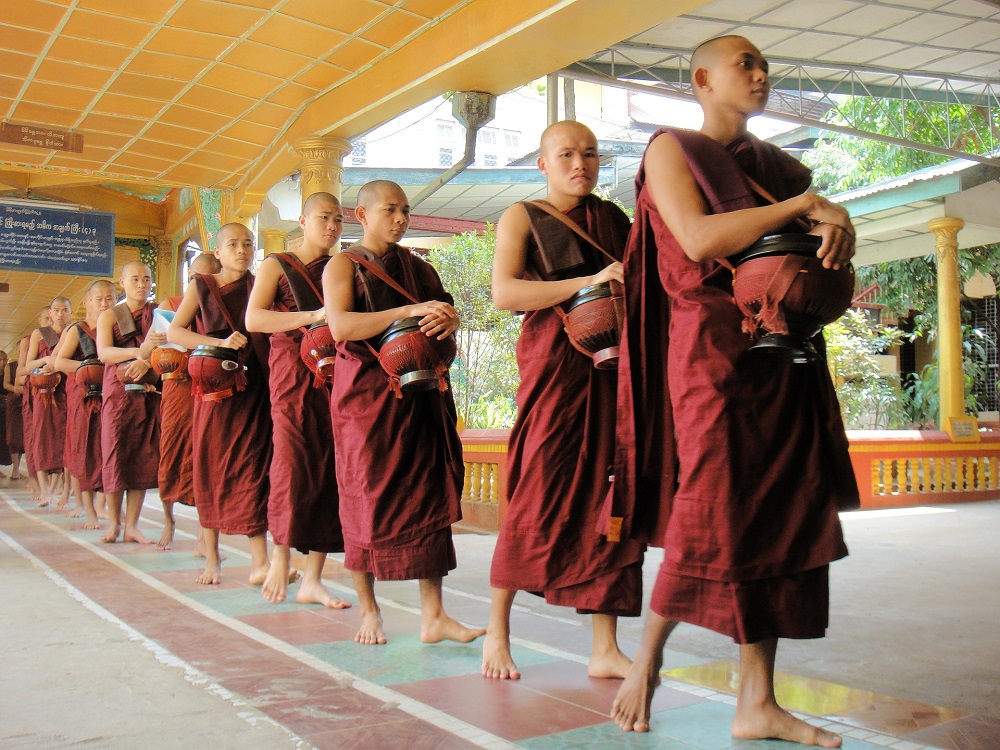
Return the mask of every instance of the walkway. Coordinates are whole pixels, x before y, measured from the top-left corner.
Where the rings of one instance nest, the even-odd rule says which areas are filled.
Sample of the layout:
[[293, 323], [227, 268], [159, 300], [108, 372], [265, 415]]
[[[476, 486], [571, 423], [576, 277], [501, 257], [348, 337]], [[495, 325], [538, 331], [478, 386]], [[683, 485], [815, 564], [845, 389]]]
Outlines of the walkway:
[[[520, 594], [514, 615], [515, 657], [524, 675], [519, 682], [497, 683], [481, 678], [479, 645], [423, 645], [418, 642], [417, 589], [412, 582], [378, 584], [390, 643], [379, 648], [355, 645], [356, 611], [268, 604], [246, 584], [248, 556], [239, 539], [226, 537], [223, 585], [207, 588], [193, 583], [200, 562], [192, 554], [195, 525], [189, 509], [180, 509], [178, 539], [171, 553], [134, 545], [100, 543], [99, 534], [52, 510], [31, 507], [25, 489], [0, 490], [0, 585], [5, 593], [1, 637], [0, 747], [20, 748], [80, 746], [106, 748], [394, 748], [421, 750], [461, 748], [665, 748], [671, 750], [760, 750], [791, 747], [786, 743], [736, 741], [728, 733], [733, 711], [733, 647], [696, 632], [679, 633], [672, 645], [702, 654], [668, 650], [663, 687], [657, 692], [650, 735], [624, 735], [606, 719], [617, 684], [586, 678], [589, 633], [581, 618]], [[966, 702], [957, 683], [950, 709], [801, 677], [781, 675], [780, 701], [843, 735], [848, 750], [945, 748], [951, 750], [1000, 749], [1000, 720], [994, 691], [1000, 683], [995, 630], [997, 567], [986, 564], [988, 592], [974, 600], [987, 613], [979, 624], [972, 615], [939, 625], [975, 653], [983, 675], [968, 674], [977, 694]], [[485, 624], [488, 608], [487, 573], [493, 538], [463, 533], [456, 537], [460, 569], [446, 580], [446, 606], [464, 622]], [[900, 632], [896, 652], [864, 656], [876, 680], [927, 655], [912, 640], [936, 635]], [[1000, 504], [967, 506], [923, 524], [971, 513], [970, 523], [995, 541]], [[796, 673], [838, 677], [828, 664], [797, 645], [788, 652]], [[331, 557], [325, 577], [338, 594], [353, 599], [347, 572]], [[862, 524], [845, 519], [849, 542], [862, 560], [874, 536], [850, 532]], [[158, 533], [159, 503], [152, 492], [143, 518], [147, 534]], [[627, 622], [622, 627], [623, 647], [633, 651], [641, 622]], [[912, 695], [922, 687], [897, 675], [895, 695]], [[974, 580], [952, 582], [956, 598], [968, 599]], [[897, 580], [883, 589], [887, 612], [893, 612], [892, 592], [906, 584]], [[878, 629], [878, 611], [853, 613], [871, 619], [872, 632]], [[898, 555], [891, 540], [883, 538], [883, 554]], [[647, 579], [656, 569], [656, 553], [647, 562]], [[924, 667], [934, 676], [936, 652]], [[947, 681], [947, 663], [936, 679]], [[725, 658], [707, 656], [718, 648]]]

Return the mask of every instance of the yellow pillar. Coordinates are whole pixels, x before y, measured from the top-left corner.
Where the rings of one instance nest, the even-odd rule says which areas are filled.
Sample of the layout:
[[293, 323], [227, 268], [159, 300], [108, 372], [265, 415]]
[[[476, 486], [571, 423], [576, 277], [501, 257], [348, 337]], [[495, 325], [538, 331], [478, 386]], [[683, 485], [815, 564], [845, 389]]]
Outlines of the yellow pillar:
[[938, 339], [940, 406], [940, 428], [948, 430], [950, 418], [963, 416], [965, 399], [962, 354], [962, 337], [957, 234], [964, 226], [964, 221], [958, 218], [942, 217], [928, 222], [929, 229], [934, 233], [937, 252]]
[[163, 235], [152, 238], [157, 250], [157, 266], [155, 270], [156, 280], [156, 299], [161, 300], [173, 295], [177, 285], [177, 273], [175, 248], [171, 239]]
[[302, 157], [300, 182], [301, 190], [301, 197], [303, 204], [310, 195], [317, 192], [328, 192], [340, 200], [341, 196], [343, 169], [342, 163], [343, 157], [353, 149], [348, 140], [332, 137], [311, 137], [298, 140], [293, 145], [296, 151]]
[[260, 234], [263, 241], [265, 255], [283, 252], [285, 248], [285, 242], [286, 233], [284, 230], [275, 228], [261, 229]]

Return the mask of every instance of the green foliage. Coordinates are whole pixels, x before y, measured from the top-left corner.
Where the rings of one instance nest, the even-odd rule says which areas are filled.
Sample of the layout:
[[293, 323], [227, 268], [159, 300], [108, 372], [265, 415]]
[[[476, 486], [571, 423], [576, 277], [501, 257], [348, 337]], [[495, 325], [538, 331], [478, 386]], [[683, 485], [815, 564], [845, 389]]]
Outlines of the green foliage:
[[845, 425], [849, 429], [898, 429], [908, 425], [909, 419], [901, 398], [902, 394], [898, 376], [884, 375], [876, 357], [901, 341], [905, 334], [895, 329], [880, 329], [873, 326], [862, 312], [853, 309], [839, 320], [825, 327], [824, 336], [827, 346], [828, 363], [835, 385]]
[[513, 425], [514, 401], [518, 380], [515, 347], [520, 330], [520, 320], [506, 311], [499, 311], [494, 306], [491, 293], [491, 277], [496, 235], [493, 226], [481, 235], [471, 232], [458, 235], [450, 245], [432, 250], [428, 258], [439, 273], [446, 289], [453, 295], [462, 323], [457, 335], [458, 353], [451, 372], [456, 404], [459, 413], [468, 428], [508, 427]]
[[[828, 113], [824, 119], [831, 124], [859, 127], [878, 134], [976, 154], [988, 153], [992, 147], [986, 135], [999, 129], [1000, 122], [990, 122], [987, 108], [955, 103], [920, 102], [868, 97], [843, 97], [837, 99], [839, 106]], [[819, 139], [815, 147], [806, 154], [803, 161], [813, 169], [814, 184], [822, 193], [836, 193], [872, 184], [917, 170], [949, 161], [950, 157], [927, 151], [829, 131]]]
[[[912, 421], [920, 427], [934, 427], [938, 423], [940, 408], [939, 364], [936, 358], [935, 361], [925, 366], [917, 378], [906, 387], [907, 407]], [[990, 376], [986, 354], [987, 336], [982, 330], [963, 325], [963, 370], [966, 414], [977, 415], [981, 408], [973, 389], [974, 384]]]

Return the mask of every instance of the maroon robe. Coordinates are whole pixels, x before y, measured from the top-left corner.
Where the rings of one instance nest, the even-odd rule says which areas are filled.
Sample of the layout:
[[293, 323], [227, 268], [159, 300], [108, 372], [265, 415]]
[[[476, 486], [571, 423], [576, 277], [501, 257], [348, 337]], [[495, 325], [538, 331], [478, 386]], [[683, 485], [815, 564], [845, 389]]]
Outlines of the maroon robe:
[[[60, 372], [58, 385], [53, 392], [44, 393], [32, 388], [32, 460], [37, 471], [52, 472], [61, 472], [65, 465], [64, 455], [67, 414], [65, 375]], [[59, 334], [50, 327], [39, 328], [41, 335], [38, 346], [37, 358], [47, 357], [52, 353], [59, 339]]]
[[[7, 418], [8, 404], [13, 397], [4, 387], [2, 378], [0, 378], [0, 465], [10, 465], [12, 461], [11, 451], [9, 446], [7, 434]], [[12, 363], [8, 362], [8, 366]]]
[[[823, 636], [828, 620], [828, 563], [847, 554], [836, 511], [858, 505], [858, 495], [836, 397], [826, 363], [787, 364], [749, 350], [752, 340], [741, 331], [742, 316], [732, 299], [732, 272], [716, 260], [690, 261], [657, 212], [640, 169], [637, 178], [637, 213], [625, 260], [628, 312], [623, 358], [620, 363], [619, 444], [615, 486], [615, 514], [624, 517], [623, 530], [636, 536], [660, 527], [665, 554], [651, 600], [651, 608], [663, 616], [707, 627], [747, 644], [774, 637], [810, 638]], [[780, 200], [799, 194], [808, 186], [809, 171], [776, 148], [747, 135], [726, 149], [698, 132], [670, 130], [666, 136], [678, 139], [711, 213], [720, 213], [760, 205], [744, 178], [743, 170]]]
[[[160, 499], [164, 502], [180, 502], [190, 505], [194, 504], [193, 493], [192, 443], [191, 438], [193, 405], [192, 384], [189, 376], [185, 373], [179, 378], [162, 378], [160, 460], [158, 470], [158, 483]], [[173, 310], [178, 309], [183, 296], [168, 298]]]
[[[193, 492], [201, 526], [227, 534], [254, 536], [267, 532], [268, 471], [271, 455], [271, 424], [266, 368], [266, 337], [246, 332], [244, 319], [254, 275], [248, 274], [218, 290], [232, 320], [250, 341], [240, 352], [240, 360], [246, 367], [246, 387], [219, 401], [207, 401], [195, 394], [192, 415]], [[226, 339], [233, 331], [210, 291], [218, 284], [212, 275], [207, 274], [194, 277], [199, 303], [192, 328], [199, 334]]]
[[[275, 543], [295, 548], [300, 551], [339, 552], [345, 550], [341, 526], [332, 427], [330, 415], [330, 386], [325, 384], [314, 387], [312, 374], [300, 357], [301, 330], [288, 331], [270, 335], [270, 372], [269, 383], [271, 408], [273, 455], [270, 466], [270, 494], [268, 500], [268, 526]], [[292, 312], [300, 310], [286, 274], [281, 274], [271, 309], [280, 312]], [[318, 289], [330, 256], [322, 256], [305, 267]], [[323, 300], [316, 298], [308, 309], [320, 309]]]
[[[22, 407], [22, 396], [8, 391], [6, 401], [6, 439], [9, 451], [13, 454], [24, 454], [24, 429]], [[15, 383], [17, 364], [16, 360], [8, 363], [10, 370], [10, 382]]]
[[[77, 478], [81, 491], [102, 491], [103, 484], [102, 475], [101, 416], [100, 410], [95, 411], [88, 408], [85, 402], [86, 388], [78, 384], [75, 374], [67, 376], [67, 417], [65, 451], [66, 467], [72, 476]], [[77, 361], [96, 358], [96, 342], [78, 322], [77, 326], [80, 342], [76, 350], [70, 358]]]
[[[520, 383], [517, 394], [518, 416], [511, 433], [508, 451], [508, 510], [500, 529], [491, 567], [491, 585], [496, 588], [542, 592], [550, 603], [576, 607], [578, 611], [638, 616], [642, 601], [641, 567], [645, 545], [637, 540], [611, 543], [596, 531], [613, 470], [617, 372], [593, 368], [592, 360], [571, 346], [556, 308], [525, 312], [517, 348]], [[532, 223], [525, 277], [550, 281], [595, 274], [611, 262], [559, 221], [531, 204], [524, 204]], [[622, 256], [630, 225], [627, 216], [613, 204], [592, 196], [566, 214], [614, 257]], [[546, 250], [544, 259], [539, 254], [539, 244]]]
[[[455, 555], [450, 526], [461, 518], [460, 501], [464, 475], [462, 449], [456, 426], [457, 417], [451, 392], [429, 391], [405, 393], [398, 399], [390, 388], [387, 375], [363, 340], [337, 343], [338, 356], [331, 400], [331, 406], [341, 518], [345, 542], [345, 568], [372, 573], [382, 581], [440, 577], [455, 567]], [[409, 250], [395, 245], [380, 260], [356, 244], [350, 252], [365, 253], [413, 296], [421, 300], [437, 299], [452, 302], [432, 267]], [[374, 276], [358, 270], [355, 275], [355, 310], [361, 312], [390, 309], [408, 302]]]
[[[160, 417], [159, 411], [160, 395], [154, 391], [127, 391], [117, 377], [118, 364], [107, 363], [104, 372], [102, 409], [101, 413], [102, 479], [104, 491], [109, 493], [156, 488], [159, 459]], [[149, 302], [131, 313], [136, 328], [134, 332], [123, 334], [116, 320], [113, 327], [113, 346], [121, 348], [139, 347], [150, 329], [156, 304]], [[116, 306], [120, 311], [129, 312], [125, 301]]]

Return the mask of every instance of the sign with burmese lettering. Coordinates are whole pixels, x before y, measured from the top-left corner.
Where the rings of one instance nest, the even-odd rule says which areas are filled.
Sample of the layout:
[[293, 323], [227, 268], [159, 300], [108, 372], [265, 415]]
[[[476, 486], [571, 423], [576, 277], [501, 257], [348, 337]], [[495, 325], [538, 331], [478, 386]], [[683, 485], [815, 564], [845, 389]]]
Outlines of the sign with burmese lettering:
[[2, 122], [0, 126], [0, 142], [51, 150], [58, 150], [79, 153], [83, 152], [83, 138], [82, 134], [41, 125], [35, 125], [24, 123]]
[[114, 214], [101, 212], [64, 210], [20, 204], [5, 204], [0, 202], [0, 267], [7, 270], [108, 277], [114, 274]]

